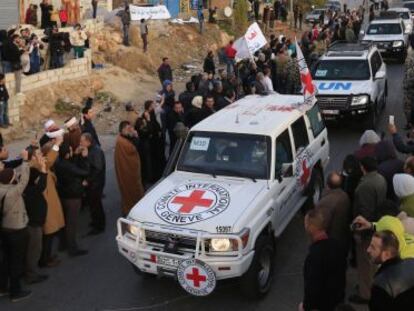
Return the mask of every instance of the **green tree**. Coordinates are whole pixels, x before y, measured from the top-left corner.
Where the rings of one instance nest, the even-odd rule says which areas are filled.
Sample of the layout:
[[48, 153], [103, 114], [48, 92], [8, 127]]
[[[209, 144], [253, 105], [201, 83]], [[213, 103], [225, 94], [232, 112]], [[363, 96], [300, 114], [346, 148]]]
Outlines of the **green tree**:
[[234, 14], [233, 18], [234, 24], [234, 28], [236, 35], [243, 35], [246, 30], [248, 26], [248, 19], [247, 15], [248, 9], [246, 0], [237, 0], [234, 9]]

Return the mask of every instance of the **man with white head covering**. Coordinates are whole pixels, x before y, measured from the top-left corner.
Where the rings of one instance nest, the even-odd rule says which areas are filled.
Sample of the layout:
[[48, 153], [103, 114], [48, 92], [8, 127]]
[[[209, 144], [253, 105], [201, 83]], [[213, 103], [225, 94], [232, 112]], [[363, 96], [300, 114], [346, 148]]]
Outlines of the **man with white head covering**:
[[375, 131], [371, 130], [366, 130], [362, 135], [360, 139], [359, 144], [360, 147], [354, 154], [357, 159], [360, 160], [365, 157], [375, 157], [376, 155], [375, 149], [377, 142], [378, 144], [381, 140], [380, 138]]
[[57, 125], [54, 120], [50, 119], [44, 123], [44, 133], [39, 142], [41, 147], [42, 146], [44, 145], [48, 142], [53, 139], [54, 139], [59, 136], [63, 136], [64, 131], [60, 129]]

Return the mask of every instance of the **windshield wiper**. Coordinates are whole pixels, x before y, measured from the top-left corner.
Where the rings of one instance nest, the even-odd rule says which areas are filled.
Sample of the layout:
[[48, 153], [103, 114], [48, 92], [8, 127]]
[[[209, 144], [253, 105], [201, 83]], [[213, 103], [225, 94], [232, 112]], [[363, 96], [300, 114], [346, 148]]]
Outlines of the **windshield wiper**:
[[228, 169], [217, 169], [216, 168], [215, 173], [220, 174], [220, 173], [222, 174], [239, 177], [245, 178], [249, 178], [250, 179], [254, 182], [257, 182], [255, 178], [254, 177], [245, 175], [237, 171], [232, 170]]
[[214, 178], [216, 178], [216, 172], [214, 171], [209, 170], [201, 167], [195, 166], [187, 166], [189, 165], [185, 166], [178, 169], [181, 170], [196, 173], [200, 173], [210, 175]]

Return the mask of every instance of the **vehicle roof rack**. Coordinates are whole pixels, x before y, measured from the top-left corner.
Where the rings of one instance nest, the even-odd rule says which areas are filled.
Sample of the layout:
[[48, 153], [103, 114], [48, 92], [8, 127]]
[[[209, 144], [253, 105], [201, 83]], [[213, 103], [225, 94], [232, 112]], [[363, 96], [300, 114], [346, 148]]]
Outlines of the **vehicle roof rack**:
[[351, 42], [342, 40], [338, 40], [329, 45], [327, 53], [328, 52], [359, 52], [368, 51], [374, 46], [372, 42], [367, 42], [355, 41]]

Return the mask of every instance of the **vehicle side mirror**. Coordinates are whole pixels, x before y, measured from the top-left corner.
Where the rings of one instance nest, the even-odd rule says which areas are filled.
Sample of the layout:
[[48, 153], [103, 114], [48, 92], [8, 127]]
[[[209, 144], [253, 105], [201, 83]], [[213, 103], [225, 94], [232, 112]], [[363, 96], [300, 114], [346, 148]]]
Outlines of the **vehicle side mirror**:
[[292, 163], [283, 163], [281, 169], [277, 172], [276, 173], [276, 178], [279, 182], [280, 183], [282, 182], [283, 178], [290, 177], [294, 176], [293, 175], [293, 168]]
[[365, 33], [365, 31], [361, 29], [360, 31], [360, 35], [364, 35]]
[[284, 163], [283, 165], [282, 163], [281, 176], [284, 177], [292, 177], [293, 175], [293, 168], [292, 163]]
[[385, 72], [383, 71], [378, 71], [375, 75], [375, 80], [382, 79], [386, 78], [385, 77]]

